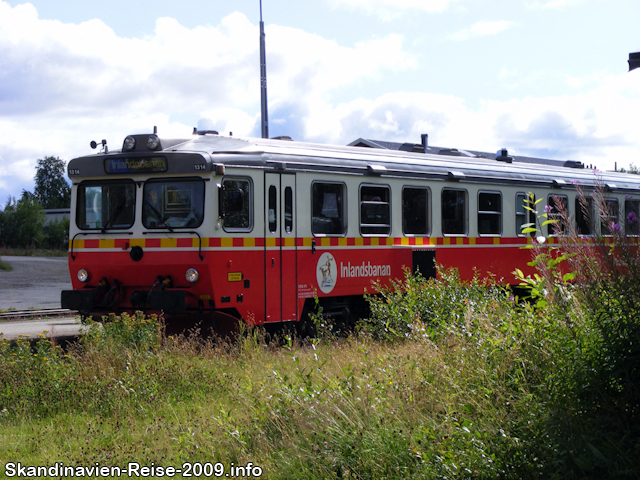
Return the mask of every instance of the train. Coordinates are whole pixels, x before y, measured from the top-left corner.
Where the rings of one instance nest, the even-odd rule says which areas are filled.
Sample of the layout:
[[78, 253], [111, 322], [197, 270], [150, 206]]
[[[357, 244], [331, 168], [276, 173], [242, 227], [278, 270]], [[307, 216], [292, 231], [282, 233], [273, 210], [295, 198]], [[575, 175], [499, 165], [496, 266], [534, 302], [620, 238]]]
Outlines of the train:
[[[521, 227], [536, 220], [527, 206], [528, 198], [542, 199], [550, 219], [566, 209], [582, 235], [607, 238], [614, 223], [632, 236], [640, 235], [640, 176], [613, 172], [598, 172], [577, 161], [539, 163], [514, 161], [505, 149], [490, 157], [453, 149], [434, 151], [425, 141], [396, 148], [366, 148], [376, 145], [339, 146], [298, 142], [285, 137], [270, 139], [247, 138], [195, 130], [191, 138], [166, 139], [155, 133], [126, 136], [120, 150], [109, 151], [104, 140], [100, 152], [73, 159], [67, 165], [72, 190], [69, 260], [72, 289], [61, 292], [61, 306], [98, 318], [103, 314], [137, 311], [160, 313], [169, 318], [198, 317], [215, 323], [244, 321], [247, 325], [301, 324], [315, 310], [350, 325], [367, 310], [363, 295], [404, 276], [406, 271], [419, 272], [426, 277], [436, 276], [436, 264], [457, 269], [464, 280], [477, 272], [489, 272], [502, 283], [513, 283], [515, 267], [527, 271], [532, 253], [522, 247], [537, 241]], [[605, 191], [607, 212], [595, 212], [591, 196], [598, 187]], [[554, 242], [551, 224], [536, 234]], [[580, 191], [586, 195], [591, 213], [580, 207]]]

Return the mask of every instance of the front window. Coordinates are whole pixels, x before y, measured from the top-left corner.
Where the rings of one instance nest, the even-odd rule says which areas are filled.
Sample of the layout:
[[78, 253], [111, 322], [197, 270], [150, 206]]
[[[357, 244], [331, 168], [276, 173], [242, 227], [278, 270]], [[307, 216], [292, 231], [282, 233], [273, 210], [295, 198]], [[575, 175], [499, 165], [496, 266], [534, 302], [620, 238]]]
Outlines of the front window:
[[193, 180], [166, 180], [151, 180], [145, 183], [143, 195], [143, 224], [145, 228], [153, 229], [194, 228], [200, 226], [203, 220], [204, 200], [204, 183], [201, 179]]
[[90, 181], [81, 183], [78, 187], [78, 197], [76, 215], [77, 227], [84, 230], [93, 229], [97, 230], [118, 229], [127, 229], [133, 225], [135, 212], [135, 183], [131, 181], [109, 182], [98, 182]]

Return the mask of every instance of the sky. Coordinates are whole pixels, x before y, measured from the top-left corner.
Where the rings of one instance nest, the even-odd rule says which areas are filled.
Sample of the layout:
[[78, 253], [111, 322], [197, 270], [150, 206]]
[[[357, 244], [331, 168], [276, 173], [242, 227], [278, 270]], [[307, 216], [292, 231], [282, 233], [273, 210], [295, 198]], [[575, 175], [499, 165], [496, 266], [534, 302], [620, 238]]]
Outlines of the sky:
[[[640, 165], [640, 68], [628, 73], [628, 53], [640, 51], [640, 1], [628, 0], [262, 0], [266, 36], [269, 136], [290, 135], [294, 140], [345, 145], [359, 138], [419, 143], [422, 133], [429, 134], [429, 145], [492, 152], [506, 147], [511, 154], [578, 160], [603, 170]], [[105, 139], [112, 150], [120, 149], [125, 135], [152, 132], [155, 125], [161, 137], [188, 138], [195, 127], [238, 136], [260, 137], [259, 0], [189, 0], [181, 3], [174, 0], [0, 0], [0, 209], [11, 195], [19, 198], [23, 190], [33, 191], [36, 160], [52, 155], [67, 161], [93, 152], [88, 143]]]

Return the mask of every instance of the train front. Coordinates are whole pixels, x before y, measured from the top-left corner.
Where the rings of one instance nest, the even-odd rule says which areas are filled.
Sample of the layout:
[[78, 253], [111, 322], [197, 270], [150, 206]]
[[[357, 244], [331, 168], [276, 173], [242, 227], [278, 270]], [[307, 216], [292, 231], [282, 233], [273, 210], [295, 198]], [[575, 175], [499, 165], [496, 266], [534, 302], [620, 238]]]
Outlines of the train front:
[[99, 317], [105, 313], [141, 310], [146, 312], [189, 313], [210, 309], [212, 283], [203, 248], [212, 219], [207, 217], [205, 205], [213, 205], [212, 158], [204, 151], [198, 152], [193, 140], [162, 140], [155, 134], [127, 136], [121, 151], [109, 153], [104, 145], [101, 153], [75, 159], [69, 162], [68, 173], [72, 183], [72, 195], [69, 252], [69, 263], [73, 290], [62, 291], [61, 307], [79, 311], [82, 315]]

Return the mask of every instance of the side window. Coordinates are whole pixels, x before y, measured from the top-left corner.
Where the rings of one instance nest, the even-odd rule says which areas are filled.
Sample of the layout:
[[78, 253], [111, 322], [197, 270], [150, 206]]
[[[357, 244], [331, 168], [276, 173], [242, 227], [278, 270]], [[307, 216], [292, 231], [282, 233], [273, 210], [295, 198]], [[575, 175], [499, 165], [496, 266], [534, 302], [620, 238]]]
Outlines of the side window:
[[606, 198], [604, 201], [604, 211], [601, 215], [600, 221], [601, 223], [601, 235], [606, 236], [610, 236], [615, 234], [617, 229], [619, 229], [618, 220], [618, 200], [613, 198]]
[[430, 231], [429, 206], [429, 198], [430, 192], [428, 188], [404, 187], [402, 193], [402, 215], [403, 233], [406, 235], [420, 235], [424, 236], [429, 235]]
[[360, 185], [360, 231], [362, 235], [389, 235], [391, 230], [390, 205], [390, 187], [384, 186]]
[[268, 220], [269, 232], [274, 233], [277, 229], [277, 191], [275, 186], [271, 185], [269, 188], [268, 199]]
[[442, 189], [442, 231], [444, 235], [463, 235], [467, 234], [467, 190]]
[[284, 211], [284, 224], [286, 233], [291, 233], [293, 225], [293, 200], [292, 189], [289, 185], [285, 188]]
[[251, 231], [253, 227], [253, 201], [252, 184], [250, 178], [244, 178], [224, 177], [222, 183], [219, 193], [219, 205], [220, 211], [219, 215], [222, 219], [222, 224], [225, 231]]
[[312, 233], [317, 236], [332, 235], [345, 235], [347, 228], [346, 215], [345, 211], [346, 203], [346, 186], [341, 183], [334, 183], [314, 182], [312, 185]]
[[627, 235], [634, 236], [640, 236], [640, 200], [625, 200], [625, 231]]
[[[522, 237], [528, 235], [522, 233], [523, 226], [527, 224], [535, 224], [536, 219], [533, 211], [526, 209], [529, 208], [534, 208], [535, 200], [534, 194], [516, 193], [516, 235]], [[532, 237], [535, 236], [535, 231], [527, 234]]]
[[545, 211], [548, 220], [555, 220], [555, 222], [547, 225], [548, 231], [548, 235], [564, 235], [565, 231], [565, 227], [563, 217], [569, 218], [568, 198], [564, 195], [549, 195], [547, 207], [545, 207]]
[[500, 235], [502, 232], [502, 209], [501, 192], [480, 192], [478, 195], [478, 231], [479, 235]]
[[200, 179], [189, 180], [177, 179], [161, 179], [159, 180], [150, 180], [145, 183], [143, 191], [143, 214], [142, 219], [144, 227], [150, 229], [192, 228], [200, 226], [204, 217], [204, 181]]
[[575, 200], [576, 221], [577, 233], [580, 235], [593, 235], [594, 231], [593, 224], [593, 199], [590, 197], [585, 197], [577, 196]]

